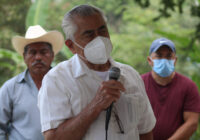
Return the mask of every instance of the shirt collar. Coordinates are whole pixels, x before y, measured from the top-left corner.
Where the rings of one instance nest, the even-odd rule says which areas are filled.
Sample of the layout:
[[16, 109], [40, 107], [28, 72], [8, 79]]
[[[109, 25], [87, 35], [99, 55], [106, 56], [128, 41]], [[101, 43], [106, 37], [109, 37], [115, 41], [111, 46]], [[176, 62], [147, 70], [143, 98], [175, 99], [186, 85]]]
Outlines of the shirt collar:
[[[75, 54], [72, 59], [72, 65], [73, 63], [72, 68], [73, 76], [76, 78], [80, 77], [86, 74], [91, 75], [92, 73], [91, 71], [83, 61], [79, 58], [77, 54]], [[109, 60], [111, 64], [112, 68], [113, 66], [118, 67], [122, 70], [121, 68], [121, 65], [120, 64], [116, 62], [110, 57]], [[123, 71], [122, 71], [121, 72], [120, 79], [118, 80], [123, 81], [124, 77], [123, 75], [124, 75]]]
[[88, 73], [89, 69], [83, 61], [79, 58], [77, 54], [75, 54], [72, 58], [72, 72], [74, 77], [77, 78], [87, 73]]
[[25, 71], [21, 73], [18, 77], [17, 82], [20, 83], [24, 81], [27, 81], [28, 79], [27, 72], [28, 74], [28, 69], [25, 70]]

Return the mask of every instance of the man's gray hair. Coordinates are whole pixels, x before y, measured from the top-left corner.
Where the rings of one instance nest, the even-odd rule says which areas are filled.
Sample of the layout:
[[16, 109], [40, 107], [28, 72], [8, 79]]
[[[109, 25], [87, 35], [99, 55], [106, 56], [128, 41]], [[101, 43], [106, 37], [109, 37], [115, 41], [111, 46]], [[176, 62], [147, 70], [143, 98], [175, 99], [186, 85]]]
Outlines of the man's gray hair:
[[90, 5], [81, 5], [74, 7], [74, 8], [65, 14], [62, 22], [62, 27], [66, 37], [66, 40], [69, 39], [73, 40], [74, 38], [74, 33], [75, 33], [77, 29], [77, 25], [74, 22], [74, 17], [78, 16], [79, 17], [85, 17], [93, 15], [98, 13], [99, 14], [102, 16], [105, 22], [107, 21], [106, 17], [102, 11], [98, 8]]

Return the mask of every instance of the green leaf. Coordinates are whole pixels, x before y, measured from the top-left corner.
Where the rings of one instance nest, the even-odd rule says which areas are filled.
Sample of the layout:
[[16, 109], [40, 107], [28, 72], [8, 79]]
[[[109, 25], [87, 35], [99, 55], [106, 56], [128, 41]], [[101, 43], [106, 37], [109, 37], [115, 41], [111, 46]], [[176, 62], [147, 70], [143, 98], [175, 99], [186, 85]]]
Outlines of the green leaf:
[[38, 25], [38, 24], [42, 26], [44, 26], [46, 22], [46, 20], [48, 16], [48, 12], [50, 0], [37, 0], [30, 8], [28, 12], [28, 14], [26, 18], [26, 29], [28, 29], [28, 27], [34, 25]]
[[62, 53], [67, 56], [67, 59], [71, 58], [73, 55], [73, 54], [65, 45], [62, 49], [61, 53]]
[[[25, 67], [25, 65], [23, 62], [22, 64], [23, 60], [22, 56], [21, 56], [16, 52], [11, 51], [6, 49], [1, 49], [0, 47], [0, 59], [8, 59], [13, 60], [16, 64], [22, 66], [20, 67]], [[11, 64], [10, 64], [8, 65], [15, 66]]]

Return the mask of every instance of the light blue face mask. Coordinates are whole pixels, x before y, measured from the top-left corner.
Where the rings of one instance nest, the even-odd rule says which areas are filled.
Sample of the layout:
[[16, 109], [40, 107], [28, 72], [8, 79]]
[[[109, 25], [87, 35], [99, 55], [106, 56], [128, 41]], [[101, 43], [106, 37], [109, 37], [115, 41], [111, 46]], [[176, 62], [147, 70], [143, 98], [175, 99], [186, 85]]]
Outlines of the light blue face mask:
[[153, 67], [153, 71], [157, 73], [159, 76], [163, 77], [167, 77], [171, 75], [175, 68], [174, 69], [174, 64], [175, 60], [161, 59], [155, 59], [153, 60], [152, 60], [154, 64]]

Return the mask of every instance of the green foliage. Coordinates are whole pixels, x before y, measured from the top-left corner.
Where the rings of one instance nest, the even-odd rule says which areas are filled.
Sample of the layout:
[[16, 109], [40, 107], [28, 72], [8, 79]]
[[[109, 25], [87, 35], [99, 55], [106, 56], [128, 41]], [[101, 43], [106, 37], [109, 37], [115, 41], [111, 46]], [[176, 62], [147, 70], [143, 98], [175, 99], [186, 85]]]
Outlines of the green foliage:
[[0, 5], [0, 31], [1, 29], [0, 36], [0, 78], [0, 85], [1, 85], [8, 79], [9, 79], [20, 72], [24, 70], [25, 66], [23, 62], [23, 60], [14, 50], [11, 43], [11, 39], [14, 35], [18, 34], [23, 35], [25, 32], [25, 18], [28, 10], [31, 3], [31, 1], [23, 0], [15, 0], [9, 1], [5, 0], [1, 0]]
[[[6, 49], [0, 49], [0, 53], [1, 51], [0, 55], [0, 59], [4, 59], [8, 58], [13, 60], [14, 62], [15, 64], [16, 62], [16, 66], [12, 65], [9, 65], [7, 62], [1, 62], [0, 64], [3, 64], [10, 68], [12, 69], [10, 70], [19, 70], [17, 69], [16, 68], [17, 65], [17, 68], [23, 68], [25, 64], [23, 63], [21, 62], [23, 62], [23, 58], [21, 56], [14, 52]], [[8, 64], [5, 64], [3, 63], [7, 63]]]
[[37, 1], [33, 4], [32, 5], [29, 10], [28, 14], [26, 18], [26, 29], [30, 26], [40, 24], [38, 25], [44, 26], [46, 22], [47, 16], [48, 18], [49, 4], [51, 0], [35, 0]]
[[29, 8], [29, 6], [31, 3], [31, 1], [25, 0], [10, 0], [12, 1], [5, 0], [1, 0], [0, 5], [0, 27], [2, 32], [2, 29], [9, 29], [13, 32], [15, 32], [24, 33], [25, 25], [25, 20], [26, 14]]
[[[85, 3], [94, 5], [102, 9], [108, 18], [108, 23], [111, 39], [113, 43], [113, 48], [112, 55], [115, 60], [131, 65], [141, 74], [151, 70], [147, 63], [146, 58], [148, 55], [149, 46], [154, 39], [160, 37], [167, 37], [175, 42], [177, 50], [178, 62], [175, 70], [189, 77], [197, 84], [200, 90], [200, 76], [199, 72], [200, 66], [200, 54], [199, 56], [200, 48], [200, 5], [199, 6], [200, 0], [194, 0], [190, 1], [182, 0], [125, 0], [81, 0], [77, 1], [73, 0], [37, 0], [32, 5], [30, 0], [15, 0], [9, 1], [5, 0], [1, 0], [0, 5], [0, 19], [0, 27], [1, 31], [0, 36], [0, 72], [1, 74], [0, 85], [8, 79], [22, 71], [26, 68], [22, 58], [13, 50], [10, 39], [15, 35], [19, 35], [23, 36], [25, 33], [25, 27], [38, 24], [42, 25], [45, 29], [62, 31], [61, 24], [64, 14], [76, 5], [85, 4]], [[73, 55], [65, 45], [62, 50], [55, 58], [53, 65], [54, 66], [61, 61], [68, 59]], [[200, 128], [198, 128], [197, 132], [193, 135], [192, 140], [199, 140], [200, 134]]]
[[[75, 5], [82, 4], [86, 3], [94, 5], [102, 9], [105, 13], [108, 18], [108, 22], [111, 38], [114, 45], [114, 49], [112, 54], [113, 58], [122, 62], [129, 64], [135, 68], [141, 73], [147, 72], [151, 69], [146, 62], [146, 58], [148, 54], [148, 49], [151, 43], [155, 38], [163, 36], [173, 40], [177, 47], [177, 54], [179, 58], [176, 70], [192, 78], [197, 74], [194, 70], [199, 62], [198, 50], [199, 42], [194, 40], [195, 47], [188, 47], [195, 31], [194, 28], [198, 23], [198, 19], [194, 18], [190, 16], [190, 7], [187, 5], [183, 5], [184, 9], [184, 15], [180, 15], [176, 13], [170, 13], [171, 17], [167, 19], [161, 18], [156, 22], [151, 21], [160, 14], [159, 7], [163, 8], [166, 2], [161, 4], [162, 1], [156, 0], [148, 4], [148, 8], [142, 9], [136, 5], [136, 3], [132, 0], [123, 1], [119, 0], [112, 0], [108, 1], [104, 0], [82, 0], [78, 1], [68, 0], [57, 1], [43, 0], [37, 0], [29, 9], [28, 14], [26, 20], [27, 27], [30, 25], [38, 24], [42, 25], [45, 29], [54, 30], [58, 30], [62, 32], [61, 25], [62, 19], [65, 13], [69, 10]], [[9, 46], [9, 50], [13, 50], [10, 43], [10, 38], [16, 34], [8, 28], [4, 28], [3, 32], [0, 36], [5, 40], [1, 42], [1, 48]], [[54, 65], [61, 61], [65, 60], [71, 57], [72, 55], [68, 48], [64, 47], [60, 53], [55, 57]], [[16, 10], [13, 15], [20, 13], [17, 9], [21, 10], [23, 6], [27, 8], [28, 4], [26, 1], [20, 0], [21, 4], [12, 7], [19, 7], [12, 9]], [[140, 6], [145, 7], [145, 3], [149, 0], [137, 0]], [[23, 28], [19, 33], [17, 29], [17, 34], [24, 35], [25, 31]], [[8, 4], [6, 8], [2, 7], [2, 9], [8, 12], [9, 6]], [[23, 20], [18, 20], [25, 23], [25, 15]], [[12, 26], [13, 28], [17, 28], [19, 26]], [[8, 19], [5, 23], [10, 23]], [[187, 67], [182, 68], [183, 64]], [[13, 19], [16, 16], [12, 16]], [[196, 64], [190, 62], [196, 62]], [[168, 5], [173, 5], [172, 3]], [[14, 21], [10, 19], [10, 21]], [[4, 41], [4, 45], [2, 45]]]
[[1, 77], [0, 82], [2, 83], [6, 81], [4, 81], [5, 77], [7, 79], [11, 78], [9, 74], [12, 73], [14, 75], [18, 74], [19, 73], [24, 69], [25, 65], [23, 62], [23, 60], [21, 56], [20, 56], [15, 52], [11, 51], [7, 49], [1, 49], [0, 47], [0, 73], [4, 73], [4, 75], [1, 75]]
[[[1, 0], [0, 9], [0, 18], [5, 20], [0, 21], [0, 27], [1, 31], [0, 36], [0, 70], [1, 76], [0, 85], [8, 79], [25, 69], [25, 65], [22, 58], [14, 51], [10, 42], [11, 37], [17, 34], [23, 36], [28, 26], [38, 24], [42, 25], [45, 29], [62, 31], [61, 24], [64, 14], [76, 5], [85, 4], [85, 3], [94, 5], [102, 9], [108, 18], [108, 24], [111, 38], [113, 45], [112, 57], [116, 60], [133, 66], [141, 74], [151, 70], [147, 63], [146, 58], [148, 55], [149, 46], [153, 40], [159, 37], [166, 37], [174, 41], [177, 49], [178, 62], [175, 70], [189, 77], [197, 84], [200, 90], [200, 76], [199, 72], [200, 66], [200, 19], [200, 5], [199, 7], [200, 0], [187, 1], [185, 0], [125, 0], [81, 0], [77, 1], [73, 0], [56, 0], [52, 1], [48, 0], [37, 0], [32, 5], [30, 1], [24, 0], [13, 1]], [[53, 66], [62, 61], [68, 59], [73, 55], [65, 45], [62, 50], [54, 59]], [[192, 140], [198, 140], [200, 136], [200, 128], [198, 128], [197, 132], [193, 135]]]

